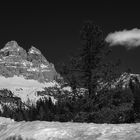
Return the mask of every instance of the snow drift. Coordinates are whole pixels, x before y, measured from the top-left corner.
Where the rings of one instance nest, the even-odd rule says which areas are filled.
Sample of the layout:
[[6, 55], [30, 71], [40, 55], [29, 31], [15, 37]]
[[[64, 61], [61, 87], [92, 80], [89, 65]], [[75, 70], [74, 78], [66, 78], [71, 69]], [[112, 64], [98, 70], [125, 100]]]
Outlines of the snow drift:
[[59, 139], [68, 140], [125, 140], [140, 139], [140, 125], [139, 123], [135, 124], [100, 124], [88, 123], [90, 124], [84, 123], [77, 123], [67, 122], [69, 123], [51, 122], [40, 121], [26, 122], [24, 121], [20, 122], [16, 122], [7, 118], [0, 118], [0, 140], [4, 140], [11, 136], [20, 135], [23, 139], [24, 140], [28, 138], [29, 139], [42, 140], [61, 140]]

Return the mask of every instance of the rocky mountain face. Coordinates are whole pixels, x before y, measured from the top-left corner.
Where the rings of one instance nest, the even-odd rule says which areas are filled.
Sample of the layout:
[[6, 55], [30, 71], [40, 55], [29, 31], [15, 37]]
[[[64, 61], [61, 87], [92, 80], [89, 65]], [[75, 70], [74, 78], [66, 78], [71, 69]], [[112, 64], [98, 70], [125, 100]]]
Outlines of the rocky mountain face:
[[121, 74], [122, 75], [118, 78], [117, 78], [115, 82], [112, 82], [112, 88], [114, 88], [118, 85], [120, 85], [118, 84], [122, 85], [122, 88], [128, 88], [130, 86], [130, 82], [133, 82], [131, 83], [135, 85], [136, 84], [140, 84], [140, 74], [135, 74], [123, 72], [125, 73]]
[[7, 43], [4, 48], [0, 50], [0, 75], [4, 76], [5, 77], [13, 77], [14, 75], [18, 76], [22, 76], [26, 79], [33, 79], [43, 83], [43, 82], [47, 82], [55, 80], [56, 77], [59, 77], [59, 74], [57, 73], [53, 64], [48, 62], [46, 59], [38, 49], [32, 46], [29, 50], [28, 52], [18, 45], [17, 42], [13, 41], [11, 41]]
[[100, 82], [99, 80], [99, 85], [98, 89], [99, 91], [103, 89], [105, 87], [106, 88], [110, 88], [108, 89], [112, 88], [111, 89], [118, 87], [116, 86], [121, 86], [123, 88], [129, 88], [130, 84], [130, 80], [134, 85], [136, 84], [140, 84], [140, 74], [136, 74], [128, 73], [125, 72], [121, 74], [118, 78], [114, 79], [115, 80], [109, 83], [105, 81], [104, 82], [102, 81]]
[[[46, 59], [38, 49], [32, 46], [28, 51], [28, 52], [18, 45], [16, 41], [9, 41], [0, 51], [0, 109], [2, 108], [1, 106], [6, 104], [7, 105], [12, 106], [20, 102], [24, 103], [33, 104], [38, 100], [41, 98], [46, 97], [51, 97], [47, 95], [47, 92], [43, 92], [46, 94], [42, 95], [38, 95], [38, 91], [39, 92], [45, 91], [48, 87], [57, 87], [59, 84], [55, 80], [61, 78], [59, 74], [57, 73], [53, 64], [48, 62]], [[54, 100], [53, 96], [52, 98], [51, 96], [52, 100]]]

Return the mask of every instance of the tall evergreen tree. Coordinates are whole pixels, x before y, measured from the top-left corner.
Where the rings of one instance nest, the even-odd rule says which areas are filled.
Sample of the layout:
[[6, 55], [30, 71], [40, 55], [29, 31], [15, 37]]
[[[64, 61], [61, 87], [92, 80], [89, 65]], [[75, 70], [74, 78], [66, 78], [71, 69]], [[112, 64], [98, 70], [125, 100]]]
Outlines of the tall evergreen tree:
[[80, 54], [81, 60], [81, 69], [83, 72], [82, 77], [84, 84], [84, 85], [89, 91], [89, 96], [92, 97], [94, 96], [97, 84], [97, 82], [99, 78], [99, 73], [97, 75], [97, 72], [99, 72], [97, 69], [100, 65], [105, 55], [106, 53], [107, 55], [107, 48], [105, 42], [104, 43], [103, 33], [100, 28], [99, 26], [95, 25], [92, 21], [88, 21], [87, 23], [86, 21], [81, 31], [81, 41], [83, 46], [82, 50]]
[[[103, 33], [99, 26], [95, 25], [92, 21], [88, 21], [86, 22], [85, 22], [82, 28], [80, 33], [81, 43], [82, 46], [76, 56], [72, 56], [67, 64], [65, 64], [62, 66], [61, 73], [67, 82], [71, 87], [73, 91], [74, 94], [76, 94], [76, 88], [79, 87], [83, 87], [87, 89], [88, 89], [89, 97], [92, 98], [94, 97], [96, 92], [95, 92], [100, 79], [104, 79], [109, 80], [110, 74], [107, 74], [110, 72], [112, 75], [114, 70], [115, 65], [114, 64], [112, 65], [111, 63], [105, 64], [105, 59], [104, 59], [111, 51], [107, 44], [104, 40]], [[107, 77], [108, 75], [108, 79]]]

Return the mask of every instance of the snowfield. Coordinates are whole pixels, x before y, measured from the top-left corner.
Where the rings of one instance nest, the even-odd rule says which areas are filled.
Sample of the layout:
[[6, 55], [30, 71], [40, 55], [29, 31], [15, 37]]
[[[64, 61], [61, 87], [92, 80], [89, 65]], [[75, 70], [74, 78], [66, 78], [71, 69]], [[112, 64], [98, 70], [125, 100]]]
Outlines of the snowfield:
[[[26, 79], [22, 76], [17, 77], [19, 76], [17, 76], [6, 78], [4, 76], [0, 76], [0, 87], [1, 91], [3, 89], [7, 89], [11, 91], [14, 95], [15, 96], [20, 97], [22, 101], [23, 102], [27, 102], [29, 98], [29, 100], [30, 100], [32, 104], [35, 104], [37, 100], [38, 100], [43, 96], [37, 96], [37, 91], [44, 91], [44, 88], [50, 87], [54, 87], [59, 85], [54, 81], [46, 83], [39, 83], [38, 81], [29, 79]], [[53, 98], [52, 99], [52, 100], [55, 104], [55, 99]], [[44, 97], [48, 97], [48, 95], [44, 95]]]
[[18, 135], [20, 135], [23, 139], [24, 140], [28, 138], [29, 139], [42, 140], [139, 140], [140, 138], [140, 125], [139, 123], [135, 124], [100, 124], [88, 123], [90, 124], [84, 123], [77, 123], [67, 122], [69, 123], [51, 122], [39, 121], [27, 122], [23, 121], [21, 122], [16, 122], [7, 118], [0, 117], [0, 140], [4, 140], [11, 136]]
[[14, 77], [10, 77], [6, 78], [4, 76], [0, 76], [0, 86], [1, 88], [5, 88], [9, 89], [7, 88], [18, 87], [52, 87], [56, 85], [56, 82], [52, 81], [53, 82], [43, 83], [39, 83], [38, 81], [30, 79], [26, 79], [22, 76], [17, 76], [15, 75]]

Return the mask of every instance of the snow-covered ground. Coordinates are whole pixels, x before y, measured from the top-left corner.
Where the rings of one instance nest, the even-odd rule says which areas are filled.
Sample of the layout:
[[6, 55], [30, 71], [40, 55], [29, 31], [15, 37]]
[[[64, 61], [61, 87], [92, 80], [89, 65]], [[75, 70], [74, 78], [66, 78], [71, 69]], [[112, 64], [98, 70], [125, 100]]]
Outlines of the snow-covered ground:
[[14, 121], [7, 118], [0, 118], [0, 140], [4, 140], [10, 136], [19, 135], [25, 140], [26, 138], [31, 139], [31, 138], [37, 140], [140, 140], [140, 125], [139, 123], [135, 124], [100, 124], [88, 123], [90, 124], [84, 123], [74, 123], [70, 122], [66, 123], [54, 122], [35, 121], [31, 122], [23, 122], [25, 121], [19, 122], [14, 122]]

